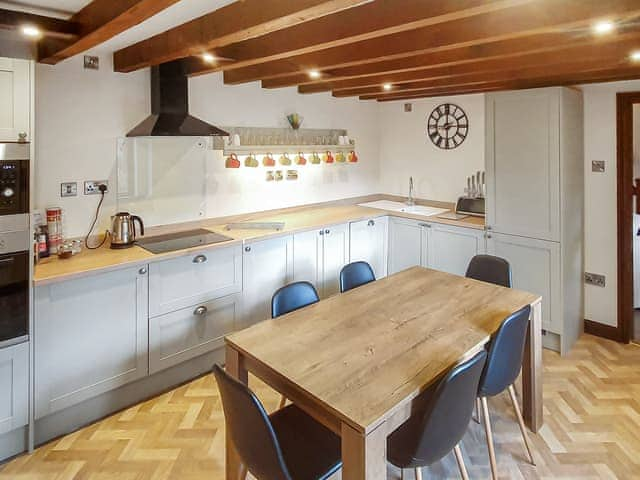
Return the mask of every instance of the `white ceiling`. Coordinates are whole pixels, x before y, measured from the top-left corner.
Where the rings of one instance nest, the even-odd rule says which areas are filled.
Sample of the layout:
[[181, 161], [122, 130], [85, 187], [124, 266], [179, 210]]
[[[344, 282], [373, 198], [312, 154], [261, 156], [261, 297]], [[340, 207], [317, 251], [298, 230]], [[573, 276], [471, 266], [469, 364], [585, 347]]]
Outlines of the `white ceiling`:
[[[96, 50], [112, 52], [164, 31], [227, 5], [236, 0], [182, 0], [147, 20], [99, 46]], [[54, 15], [63, 10], [72, 13], [79, 10], [92, 0], [36, 0], [6, 1], [0, 0], [0, 8], [7, 8], [15, 10], [32, 11], [32, 13], [46, 13], [42, 10], [56, 9], [49, 12]], [[40, 10], [37, 12], [33, 9]]]

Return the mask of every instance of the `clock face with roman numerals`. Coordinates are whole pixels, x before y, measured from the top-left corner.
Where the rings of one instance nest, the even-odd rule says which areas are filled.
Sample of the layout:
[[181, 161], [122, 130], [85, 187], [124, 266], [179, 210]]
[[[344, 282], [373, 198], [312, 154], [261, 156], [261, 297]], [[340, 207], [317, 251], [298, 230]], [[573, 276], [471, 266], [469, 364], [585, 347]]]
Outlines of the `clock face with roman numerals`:
[[466, 113], [459, 107], [453, 104], [445, 103], [436, 107], [431, 113], [428, 118], [426, 132], [433, 144], [442, 149], [454, 149], [463, 143], [468, 133], [468, 119]]

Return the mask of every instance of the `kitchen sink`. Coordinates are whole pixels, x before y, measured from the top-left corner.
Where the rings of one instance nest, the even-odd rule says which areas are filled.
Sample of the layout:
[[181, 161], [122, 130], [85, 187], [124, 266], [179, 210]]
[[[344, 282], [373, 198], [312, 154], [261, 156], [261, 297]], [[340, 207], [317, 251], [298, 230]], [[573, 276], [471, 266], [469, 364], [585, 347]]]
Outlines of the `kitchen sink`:
[[405, 203], [385, 200], [376, 201], [358, 204], [360, 206], [405, 213], [424, 216], [432, 216], [441, 214], [449, 211], [449, 209], [418, 205], [414, 205], [410, 206]]

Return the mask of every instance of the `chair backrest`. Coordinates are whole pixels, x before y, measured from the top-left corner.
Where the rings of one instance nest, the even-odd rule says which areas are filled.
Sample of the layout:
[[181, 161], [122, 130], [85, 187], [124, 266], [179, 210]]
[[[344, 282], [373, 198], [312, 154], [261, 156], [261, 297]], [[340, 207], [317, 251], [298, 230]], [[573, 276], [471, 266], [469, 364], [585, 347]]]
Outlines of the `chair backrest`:
[[530, 315], [531, 307], [528, 305], [505, 319], [490, 344], [487, 362], [479, 386], [479, 396], [493, 396], [502, 392], [515, 381], [521, 370], [528, 323]]
[[483, 281], [510, 288], [512, 285], [511, 269], [508, 261], [502, 258], [490, 255], [474, 255], [469, 264], [466, 273], [466, 277], [478, 280]]
[[256, 478], [267, 480], [291, 480], [290, 474], [285, 463], [277, 438], [265, 409], [248, 387], [230, 376], [219, 365], [214, 365], [213, 372], [221, 395], [227, 430], [242, 462]]
[[447, 455], [461, 440], [468, 428], [474, 407], [479, 381], [487, 356], [486, 351], [481, 351], [473, 357], [450, 370], [440, 382], [431, 395], [425, 410], [415, 419], [410, 418], [407, 422], [413, 422], [402, 440], [404, 444], [400, 447], [408, 462], [419, 463], [423, 466], [430, 465]]
[[272, 318], [274, 318], [304, 307], [319, 301], [319, 296], [314, 286], [308, 282], [302, 281], [289, 284], [277, 290], [274, 294], [272, 298], [271, 308], [272, 312]]
[[343, 267], [340, 273], [340, 291], [344, 292], [376, 280], [373, 270], [367, 262], [363, 261], [355, 261]]

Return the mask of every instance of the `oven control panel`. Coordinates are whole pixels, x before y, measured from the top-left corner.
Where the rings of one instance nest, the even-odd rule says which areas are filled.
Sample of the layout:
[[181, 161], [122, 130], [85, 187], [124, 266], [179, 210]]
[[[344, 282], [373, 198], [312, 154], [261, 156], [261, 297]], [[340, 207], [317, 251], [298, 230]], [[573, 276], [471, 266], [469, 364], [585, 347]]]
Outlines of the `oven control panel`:
[[0, 215], [9, 214], [26, 213], [28, 170], [23, 161], [0, 161]]

